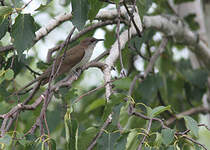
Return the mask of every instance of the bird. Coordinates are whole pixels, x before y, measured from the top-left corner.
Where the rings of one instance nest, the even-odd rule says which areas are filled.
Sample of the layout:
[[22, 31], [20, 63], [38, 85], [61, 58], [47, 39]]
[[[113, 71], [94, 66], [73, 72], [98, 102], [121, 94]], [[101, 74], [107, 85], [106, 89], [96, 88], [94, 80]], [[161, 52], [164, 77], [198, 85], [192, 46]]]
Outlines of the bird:
[[[72, 73], [76, 72], [76, 70], [86, 64], [90, 59], [97, 42], [105, 40], [103, 39], [97, 39], [93, 37], [88, 37], [86, 38], [80, 42], [80, 43], [69, 50], [67, 50], [64, 58], [62, 62], [58, 72], [55, 77], [57, 77], [68, 72], [72, 74]], [[52, 71], [53, 65], [51, 65], [38, 77], [26, 85], [16, 92], [15, 91], [15, 95], [17, 95], [22, 91], [32, 85], [36, 82], [41, 82], [41, 85], [44, 85], [49, 82], [50, 76]], [[59, 56], [55, 64], [55, 73], [58, 68], [62, 59], [62, 56]]]

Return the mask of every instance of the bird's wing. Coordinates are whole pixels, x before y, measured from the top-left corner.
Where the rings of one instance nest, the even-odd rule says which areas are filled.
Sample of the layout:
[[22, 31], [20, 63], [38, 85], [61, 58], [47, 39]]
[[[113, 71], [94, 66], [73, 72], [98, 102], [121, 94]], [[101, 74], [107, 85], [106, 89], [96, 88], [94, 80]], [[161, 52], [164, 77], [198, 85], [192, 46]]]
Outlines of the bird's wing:
[[67, 65], [72, 68], [73, 67], [81, 61], [85, 54], [85, 51], [83, 47], [76, 46], [74, 47], [68, 51], [67, 50], [66, 55], [63, 62], [64, 65]]
[[[65, 56], [58, 73], [56, 76], [58, 76], [71, 70], [75, 65], [81, 61], [85, 53], [84, 49], [80, 47], [76, 46], [72, 48], [68, 51], [67, 51]], [[49, 66], [47, 70], [45, 70], [45, 72], [41, 75], [43, 79], [42, 84], [43, 85], [47, 83], [52, 70], [52, 66], [53, 65]], [[60, 64], [61, 60], [63, 56], [62, 54], [57, 60], [55, 66], [55, 70], [57, 70]]]

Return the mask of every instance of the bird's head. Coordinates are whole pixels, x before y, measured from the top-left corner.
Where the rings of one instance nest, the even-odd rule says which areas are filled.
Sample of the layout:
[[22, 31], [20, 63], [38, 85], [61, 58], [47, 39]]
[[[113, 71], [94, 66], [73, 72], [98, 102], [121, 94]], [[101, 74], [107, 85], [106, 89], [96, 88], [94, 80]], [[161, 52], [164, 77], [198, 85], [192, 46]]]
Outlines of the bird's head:
[[80, 42], [80, 45], [82, 45], [86, 47], [92, 46], [91, 47], [93, 46], [94, 47], [98, 41], [104, 41], [104, 39], [97, 39], [93, 37], [88, 37], [86, 38]]

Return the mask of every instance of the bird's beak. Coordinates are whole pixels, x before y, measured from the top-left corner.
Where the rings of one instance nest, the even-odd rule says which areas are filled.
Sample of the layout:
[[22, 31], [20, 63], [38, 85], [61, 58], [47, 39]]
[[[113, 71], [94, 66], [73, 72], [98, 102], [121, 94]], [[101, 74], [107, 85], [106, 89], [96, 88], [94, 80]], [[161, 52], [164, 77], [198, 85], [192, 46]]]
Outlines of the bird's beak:
[[97, 43], [99, 41], [104, 41], [104, 39], [96, 39]]

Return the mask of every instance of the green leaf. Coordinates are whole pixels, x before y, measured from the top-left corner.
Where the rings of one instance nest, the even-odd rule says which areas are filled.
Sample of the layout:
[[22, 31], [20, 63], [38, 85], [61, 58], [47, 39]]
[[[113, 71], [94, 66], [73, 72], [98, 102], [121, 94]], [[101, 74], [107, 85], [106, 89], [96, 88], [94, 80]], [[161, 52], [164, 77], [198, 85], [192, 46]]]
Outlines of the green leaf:
[[4, 76], [2, 77], [0, 77], [0, 84], [5, 80]]
[[5, 80], [5, 76], [4, 75], [6, 71], [3, 69], [4, 70], [0, 70], [0, 84]]
[[106, 49], [110, 49], [113, 44], [114, 43], [116, 39], [115, 40], [116, 31], [116, 27], [115, 27], [111, 30], [106, 29], [108, 28], [103, 28], [103, 29], [105, 33], [105, 37], [104, 46]]
[[7, 146], [10, 145], [11, 141], [12, 143], [12, 137], [7, 134], [5, 136], [0, 138], [0, 143], [7, 145]]
[[15, 5], [13, 7], [17, 8], [21, 8], [24, 4], [25, 3], [21, 0], [12, 0], [12, 4]]
[[117, 140], [114, 146], [114, 149], [117, 150], [122, 150], [126, 149], [126, 145], [127, 141], [128, 133], [125, 133], [121, 135]]
[[148, 104], [150, 102], [156, 97], [158, 88], [161, 88], [163, 84], [162, 82], [162, 78], [158, 75], [151, 75], [153, 76], [148, 76], [143, 82], [139, 84], [139, 88], [138, 89], [143, 99], [147, 100]]
[[152, 0], [139, 0], [141, 1], [137, 1], [137, 4], [136, 2], [139, 12], [139, 14], [141, 18], [145, 15], [152, 4]]
[[12, 13], [13, 9], [12, 7], [6, 6], [0, 6], [0, 17], [10, 15], [8, 14]]
[[113, 150], [114, 148], [114, 146], [117, 140], [120, 136], [120, 133], [119, 132], [109, 133], [103, 132], [102, 136], [98, 139], [97, 144], [97, 148], [100, 150]]
[[41, 61], [40, 61], [36, 64], [37, 68], [38, 68], [42, 70], [46, 70], [49, 66], [49, 64]]
[[155, 108], [154, 108], [151, 113], [151, 116], [152, 118], [167, 110], [170, 110], [171, 108], [171, 106], [166, 106], [168, 107], [163, 106], [159, 106]]
[[149, 29], [145, 30], [141, 38], [137, 36], [133, 37], [130, 42], [132, 42], [130, 43], [138, 49], [136, 50], [140, 50], [140, 49], [143, 43], [147, 42], [151, 40], [152, 40], [152, 38], [156, 32], [155, 31], [154, 29]]
[[62, 95], [62, 97], [64, 100], [64, 102], [65, 100], [68, 105], [70, 103], [73, 108], [74, 103], [72, 103], [74, 99], [75, 100], [77, 98], [78, 94], [77, 93], [77, 89], [75, 88], [70, 88], [68, 92], [67, 93]]
[[199, 29], [199, 25], [197, 21], [194, 19], [196, 18], [196, 14], [190, 14], [185, 17], [184, 18], [184, 19], [188, 24], [191, 30], [195, 31]]
[[154, 143], [156, 146], [160, 147], [162, 143], [162, 135], [158, 132], [156, 132], [156, 137]]
[[76, 26], [78, 30], [84, 29], [83, 28], [87, 20], [88, 11], [89, 9], [89, 5], [87, 0], [72, 0], [72, 7], [73, 17], [72, 22], [74, 26]]
[[31, 142], [25, 139], [27, 138], [25, 138], [23, 133], [21, 133], [17, 132], [16, 137], [18, 139], [20, 139], [18, 141], [21, 145], [25, 146]]
[[128, 136], [126, 146], [127, 149], [125, 150], [136, 150], [137, 149], [139, 144], [138, 133], [135, 129], [132, 129]]
[[44, 143], [43, 145], [41, 141], [38, 142], [34, 144], [36, 145], [32, 145], [32, 148], [29, 149], [36, 150], [43, 150], [44, 148], [43, 149]]
[[94, 101], [89, 105], [87, 107], [85, 110], [85, 113], [90, 113], [88, 112], [95, 110], [93, 109], [97, 109], [97, 108], [105, 105], [105, 99], [104, 98], [100, 98]]
[[204, 88], [206, 87], [207, 79], [208, 74], [207, 71], [201, 69], [197, 69], [195, 70], [187, 70], [183, 72], [183, 74], [186, 80], [188, 81], [195, 86], [199, 87], [200, 88]]
[[53, 7], [54, 3], [51, 1], [49, 2], [48, 2], [45, 4], [40, 4], [40, 6], [36, 9], [33, 11], [38, 11], [43, 12], [48, 10], [49, 9]]
[[123, 99], [124, 97], [125, 99], [125, 95], [123, 94], [119, 94], [117, 95], [113, 95], [110, 97], [110, 101], [108, 102], [107, 103], [105, 106], [103, 114], [103, 117], [102, 117], [104, 121], [105, 121], [110, 114], [113, 110], [115, 107], [116, 106], [122, 102], [124, 102]]
[[148, 106], [145, 105], [147, 112], [147, 116], [152, 116], [152, 108]]
[[122, 128], [126, 126], [128, 123], [128, 119], [129, 121], [130, 115], [129, 116], [128, 111], [129, 103], [131, 102], [127, 101], [124, 105], [124, 107], [123, 105], [120, 111], [119, 122], [122, 127]]
[[7, 32], [9, 23], [8, 18], [4, 17], [1, 16], [0, 19], [0, 38], [1, 40], [2, 36], [3, 38], [6, 33]]
[[5, 73], [4, 77], [5, 77], [6, 80], [10, 80], [13, 79], [14, 75], [14, 73], [12, 69], [8, 69]]
[[120, 104], [114, 107], [113, 110], [112, 121], [112, 125], [117, 126], [117, 125], [119, 121], [121, 107], [123, 106], [123, 103], [120, 103]]
[[131, 79], [129, 78], [123, 78], [125, 79], [117, 80], [114, 82], [113, 83], [117, 89], [120, 89], [129, 90], [130, 82], [131, 84]]
[[188, 130], [189, 129], [191, 131], [194, 136], [198, 138], [199, 134], [198, 133], [198, 125], [197, 121], [195, 121], [192, 117], [188, 116], [184, 116], [185, 124]]
[[169, 150], [176, 150], [174, 146], [172, 145], [171, 145], [166, 149]]
[[202, 150], [202, 149], [198, 144], [194, 143], [195, 150]]
[[114, 0], [112, 1], [118, 4], [120, 0]]
[[78, 124], [76, 120], [71, 120], [71, 118], [72, 108], [68, 108], [66, 113], [64, 117], [65, 132], [66, 136], [67, 148], [69, 150], [75, 150], [77, 149], [78, 133]]
[[169, 128], [167, 129], [163, 129], [161, 132], [163, 141], [163, 145], [164, 144], [167, 146], [173, 142], [174, 138], [175, 130], [173, 130]]
[[190, 60], [186, 59], [188, 60], [184, 59], [179, 60], [181, 61], [176, 62], [176, 66], [179, 71], [180, 69], [180, 72], [183, 72], [187, 70], [191, 70], [192, 68]]
[[161, 75], [165, 75], [166, 73], [166, 75], [173, 71], [173, 72], [175, 71], [175, 67], [173, 63], [173, 61], [172, 54], [171, 54], [167, 51], [166, 51], [161, 55], [159, 63], [160, 73]]
[[19, 58], [20, 58], [24, 50], [28, 49], [29, 48], [33, 45], [33, 41], [35, 38], [35, 29], [36, 29], [33, 17], [29, 14], [19, 14], [17, 18], [15, 20], [15, 24], [13, 24], [12, 29], [12, 36], [14, 39], [14, 45], [17, 50], [18, 54], [19, 54]]
[[[124, 67], [126, 70], [130, 68], [129, 67], [133, 65], [132, 62], [133, 58], [132, 54], [133, 55], [130, 50], [129, 51], [127, 44], [126, 46], [122, 51], [122, 58], [124, 65]], [[126, 82], [125, 83], [121, 83], [122, 85], [122, 87], [116, 87], [120, 89], [122, 88], [126, 88], [126, 85], [128, 90], [128, 85], [129, 79], [131, 83], [131, 79], [130, 78], [126, 78], [124, 79], [120, 79]], [[116, 67], [118, 72], [121, 72], [121, 68], [122, 70], [121, 65], [119, 58], [116, 62]]]
[[50, 139], [48, 145], [49, 143], [50, 150], [56, 150], [56, 141], [54, 139]]
[[143, 146], [143, 150], [153, 150], [149, 147], [147, 147]]
[[87, 148], [92, 140], [99, 131], [99, 129], [97, 129], [94, 127], [89, 127], [89, 128], [82, 132], [80, 136], [79, 135], [78, 143], [80, 143], [79, 150], [83, 150]]
[[8, 96], [12, 93], [9, 93], [5, 87], [9, 86], [8, 85], [7, 81], [6, 83], [4, 79], [4, 83], [3, 81], [0, 85], [0, 99], [3, 98], [4, 98], [4, 100], [8, 99]]
[[195, 100], [195, 101], [200, 102], [203, 96], [203, 95], [206, 91], [206, 89], [202, 88], [202, 89], [192, 85], [190, 83], [186, 82], [184, 84], [184, 88], [187, 99], [191, 101], [191, 102]]
[[67, 149], [72, 150], [76, 150], [77, 148], [78, 131], [78, 124], [76, 120], [72, 120], [66, 119], [65, 122], [65, 127], [66, 137], [67, 145]]
[[90, 9], [88, 13], [88, 18], [92, 21], [94, 19], [98, 12], [101, 8], [103, 6], [103, 2], [98, 0], [88, 0], [88, 1], [90, 5]]
[[35, 141], [37, 137], [33, 134], [28, 134], [25, 136], [26, 140], [31, 141]]

